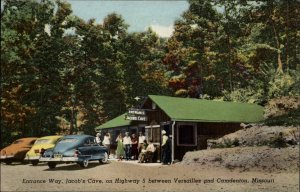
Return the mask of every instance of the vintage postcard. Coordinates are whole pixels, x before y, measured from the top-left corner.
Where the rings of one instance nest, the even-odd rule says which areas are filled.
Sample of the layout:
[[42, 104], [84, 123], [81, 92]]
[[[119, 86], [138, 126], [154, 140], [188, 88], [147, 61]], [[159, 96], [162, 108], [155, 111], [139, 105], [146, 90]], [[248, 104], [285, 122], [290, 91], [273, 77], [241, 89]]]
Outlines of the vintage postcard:
[[296, 0], [259, 1], [241, 0], [179, 0], [175, 1], [159, 0], [1, 0], [1, 163], [1, 191], [51, 191], [152, 192], [156, 191], [173, 192], [223, 191], [232, 192], [248, 191], [255, 192], [299, 192], [300, 79], [299, 52], [300, 40], [299, 36], [300, 2]]

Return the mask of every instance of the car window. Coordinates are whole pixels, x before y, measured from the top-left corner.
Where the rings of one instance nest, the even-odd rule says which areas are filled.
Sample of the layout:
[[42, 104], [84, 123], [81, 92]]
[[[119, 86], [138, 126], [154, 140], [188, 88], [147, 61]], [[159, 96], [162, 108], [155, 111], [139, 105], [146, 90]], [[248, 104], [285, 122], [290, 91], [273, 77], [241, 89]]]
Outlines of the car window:
[[13, 144], [19, 144], [23, 142], [23, 140], [16, 140], [18, 141], [14, 141]]
[[29, 144], [29, 145], [33, 145], [36, 141], [37, 140], [32, 140]]
[[90, 144], [94, 145], [97, 144], [96, 141], [96, 139], [94, 138], [90, 138]]
[[51, 140], [49, 139], [38, 139], [40, 140], [36, 140], [35, 144], [47, 144], [51, 143]]
[[57, 143], [73, 143], [79, 141], [77, 139], [73, 138], [65, 138], [61, 140]]
[[84, 141], [84, 145], [95, 145], [96, 143], [96, 142], [95, 138], [88, 138]]
[[56, 140], [52, 140], [52, 143], [55, 144], [61, 141], [62, 139], [63, 138], [59, 138]]

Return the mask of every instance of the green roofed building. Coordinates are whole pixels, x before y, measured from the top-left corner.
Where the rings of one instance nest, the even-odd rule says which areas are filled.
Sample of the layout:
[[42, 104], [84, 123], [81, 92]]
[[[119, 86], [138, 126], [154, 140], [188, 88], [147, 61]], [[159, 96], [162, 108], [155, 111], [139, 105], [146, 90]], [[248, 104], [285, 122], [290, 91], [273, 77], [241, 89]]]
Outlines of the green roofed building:
[[[119, 116], [95, 128], [96, 132], [110, 132], [113, 141], [121, 133], [128, 131], [132, 134], [138, 134], [138, 132], [142, 132], [148, 140], [150, 139], [159, 147], [161, 143], [161, 131], [164, 129], [172, 142], [172, 160], [176, 159], [181, 160], [185, 152], [196, 150], [207, 149], [207, 139], [215, 139], [227, 134], [241, 129], [240, 123], [256, 123], [263, 120], [263, 107], [254, 104], [218, 101], [188, 98], [182, 98], [165, 96], [149, 95], [139, 109], [131, 109], [126, 113]], [[160, 156], [157, 155], [158, 162]]]

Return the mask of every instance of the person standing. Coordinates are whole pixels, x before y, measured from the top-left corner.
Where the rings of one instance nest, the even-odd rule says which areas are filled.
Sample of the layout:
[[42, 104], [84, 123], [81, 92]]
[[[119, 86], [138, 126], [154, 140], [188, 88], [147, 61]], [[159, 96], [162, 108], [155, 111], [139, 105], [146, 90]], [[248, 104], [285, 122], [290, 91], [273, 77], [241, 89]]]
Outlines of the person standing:
[[122, 134], [120, 133], [116, 139], [117, 144], [116, 155], [116, 159], [117, 157], [120, 162], [123, 158], [125, 154], [124, 152], [124, 148]]
[[100, 145], [101, 143], [100, 137], [100, 133], [97, 133], [95, 139], [96, 139], [96, 143]]
[[138, 145], [138, 155], [139, 155], [144, 147], [144, 142], [146, 139], [142, 132], [139, 132]]
[[138, 157], [138, 139], [135, 134], [132, 134], [131, 143], [132, 143], [131, 152], [131, 156], [135, 157], [134, 158], [135, 161]]
[[164, 129], [162, 132], [162, 146], [161, 144], [162, 152], [162, 164], [166, 165], [171, 163], [171, 149], [169, 139], [167, 135], [166, 136], [166, 132]]
[[110, 154], [110, 134], [107, 132], [104, 137], [103, 142], [102, 142], [105, 147], [107, 148], [108, 152], [108, 157]]
[[125, 135], [124, 139], [123, 137], [123, 142], [125, 150], [125, 156], [126, 160], [130, 160], [131, 156], [131, 146], [132, 144], [130, 135], [129, 137], [129, 132], [126, 132]]

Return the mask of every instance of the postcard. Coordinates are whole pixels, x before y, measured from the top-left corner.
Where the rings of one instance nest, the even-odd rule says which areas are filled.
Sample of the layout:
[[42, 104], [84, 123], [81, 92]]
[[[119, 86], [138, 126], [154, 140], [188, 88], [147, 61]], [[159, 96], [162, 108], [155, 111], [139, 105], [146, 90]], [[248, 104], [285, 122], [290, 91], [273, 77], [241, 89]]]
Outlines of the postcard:
[[278, 191], [294, 192], [299, 191], [299, 124], [300, 101], [299, 88], [299, 17], [300, 1], [256, 1], [180, 0], [176, 1], [156, 0], [5, 0], [1, 1], [1, 173], [1, 191], [54, 191], [147, 192], [162, 191], [167, 192], [226, 191], [230, 192], [251, 191]]

